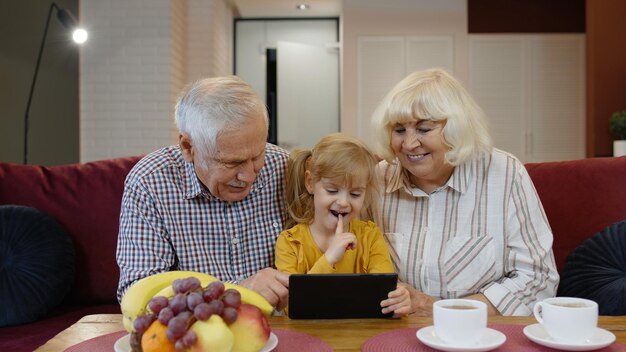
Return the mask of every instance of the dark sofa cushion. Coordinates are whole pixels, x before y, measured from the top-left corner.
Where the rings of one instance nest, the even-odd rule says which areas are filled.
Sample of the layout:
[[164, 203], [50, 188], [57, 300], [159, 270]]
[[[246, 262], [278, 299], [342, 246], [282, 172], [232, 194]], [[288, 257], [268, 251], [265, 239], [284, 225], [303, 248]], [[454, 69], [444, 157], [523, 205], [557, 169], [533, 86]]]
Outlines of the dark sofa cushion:
[[578, 246], [568, 258], [562, 274], [558, 292], [559, 296], [579, 297], [589, 299], [598, 303], [599, 315], [626, 315], [626, 219], [604, 229]]
[[22, 206], [0, 205], [0, 327], [22, 324], [35, 321], [46, 315], [48, 311], [60, 304], [74, 282], [74, 249], [71, 241], [57, 222], [47, 215], [33, 208]]
[[116, 303], [116, 290], [119, 277], [119, 270], [115, 258], [116, 243], [119, 223], [119, 214], [124, 180], [131, 168], [141, 158], [138, 156], [85, 163], [52, 167], [0, 163], [0, 204], [17, 204], [35, 208], [49, 215], [58, 221], [73, 241], [76, 257], [76, 282], [70, 293], [72, 303], [79, 304]]
[[555, 238], [553, 247], [558, 271], [562, 271], [568, 255], [585, 240], [597, 232], [614, 223], [626, 218], [626, 156], [617, 158], [594, 158], [578, 160], [557, 162], [529, 163], [526, 167], [537, 190]]

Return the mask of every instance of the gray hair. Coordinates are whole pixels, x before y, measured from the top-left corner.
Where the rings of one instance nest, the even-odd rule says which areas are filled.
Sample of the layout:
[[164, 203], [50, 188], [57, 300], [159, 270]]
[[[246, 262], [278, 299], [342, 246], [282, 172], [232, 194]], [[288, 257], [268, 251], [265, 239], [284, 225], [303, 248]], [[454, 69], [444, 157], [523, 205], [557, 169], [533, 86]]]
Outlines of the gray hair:
[[421, 120], [444, 121], [443, 136], [450, 149], [445, 156], [446, 161], [452, 165], [459, 165], [483, 152], [488, 151], [493, 145], [488, 131], [486, 119], [483, 111], [466, 90], [456, 79], [444, 70], [436, 68], [427, 70], [413, 72], [397, 84], [387, 95], [374, 113], [372, 119], [372, 126], [377, 136], [377, 152], [388, 161], [394, 160], [395, 156], [391, 146], [391, 133], [395, 124]]
[[193, 82], [184, 89], [176, 104], [175, 111], [175, 121], [179, 132], [187, 134], [201, 161], [201, 166], [206, 167], [206, 161], [209, 156], [215, 154], [217, 139], [221, 132], [245, 126], [249, 121], [262, 117], [267, 128], [269, 124], [267, 110], [265, 104], [255, 92], [251, 86], [236, 76], [226, 76], [224, 77], [206, 78]]

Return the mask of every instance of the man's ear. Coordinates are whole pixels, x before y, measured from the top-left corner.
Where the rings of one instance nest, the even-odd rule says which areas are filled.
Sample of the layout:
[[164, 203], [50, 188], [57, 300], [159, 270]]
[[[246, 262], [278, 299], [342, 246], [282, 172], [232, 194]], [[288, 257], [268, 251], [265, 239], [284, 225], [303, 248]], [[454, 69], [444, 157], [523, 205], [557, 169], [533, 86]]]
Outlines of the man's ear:
[[313, 190], [314, 190], [311, 173], [308, 169], [306, 172], [305, 170], [304, 180], [305, 186], [309, 194], [313, 194]]
[[183, 133], [179, 133], [179, 144], [182, 154], [183, 157], [186, 162], [192, 162], [194, 159], [194, 151], [192, 143], [190, 138], [187, 134]]

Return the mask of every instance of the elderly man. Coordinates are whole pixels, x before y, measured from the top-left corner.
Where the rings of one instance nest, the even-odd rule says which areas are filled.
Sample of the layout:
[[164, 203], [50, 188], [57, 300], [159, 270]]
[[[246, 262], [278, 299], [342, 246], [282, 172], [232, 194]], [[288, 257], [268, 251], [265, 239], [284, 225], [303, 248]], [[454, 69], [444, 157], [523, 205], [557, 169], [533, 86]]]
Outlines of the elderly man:
[[288, 276], [271, 268], [274, 260], [274, 245], [286, 216], [283, 200], [284, 171], [288, 157], [287, 152], [278, 147], [267, 143], [268, 118], [265, 106], [249, 85], [234, 76], [200, 80], [190, 85], [183, 93], [176, 105], [175, 117], [179, 135], [179, 144], [163, 148], [144, 157], [127, 176], [122, 202], [116, 258], [121, 271], [117, 295], [119, 301], [128, 287], [136, 280], [158, 272], [174, 270], [189, 270], [209, 273], [224, 281], [235, 282], [257, 291], [276, 307], [285, 306], [288, 293]]

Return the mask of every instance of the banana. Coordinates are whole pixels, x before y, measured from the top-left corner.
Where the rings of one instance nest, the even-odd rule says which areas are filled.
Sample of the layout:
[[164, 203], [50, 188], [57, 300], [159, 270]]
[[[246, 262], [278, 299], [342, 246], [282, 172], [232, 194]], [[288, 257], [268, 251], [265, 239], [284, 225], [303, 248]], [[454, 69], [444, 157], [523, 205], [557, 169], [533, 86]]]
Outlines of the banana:
[[224, 283], [226, 289], [232, 288], [238, 290], [241, 295], [241, 302], [253, 305], [259, 308], [263, 312], [265, 316], [270, 316], [273, 311], [273, 307], [262, 295], [255, 291], [247, 288], [240, 285], [229, 283]]
[[[231, 283], [224, 282], [225, 289], [235, 289], [241, 293], [241, 302], [253, 305], [257, 307], [267, 316], [271, 315], [273, 311], [273, 306], [261, 295], [255, 291], [239, 285]], [[174, 296], [174, 292], [172, 286], [170, 285], [165, 287], [155, 294], [154, 296], [163, 296], [170, 298]], [[209, 280], [205, 280], [201, 279], [201, 287], [206, 288], [209, 283], [218, 280], [214, 278], [215, 279]]]
[[196, 277], [202, 281], [208, 282], [217, 280], [218, 279], [208, 274], [192, 271], [171, 271], [158, 273], [141, 279], [137, 281], [129, 287], [124, 295], [120, 304], [123, 317], [123, 324], [125, 329], [129, 332], [134, 331], [133, 322], [136, 318], [146, 312], [146, 307], [152, 297], [164, 288], [170, 286], [174, 280], [192, 276]]

